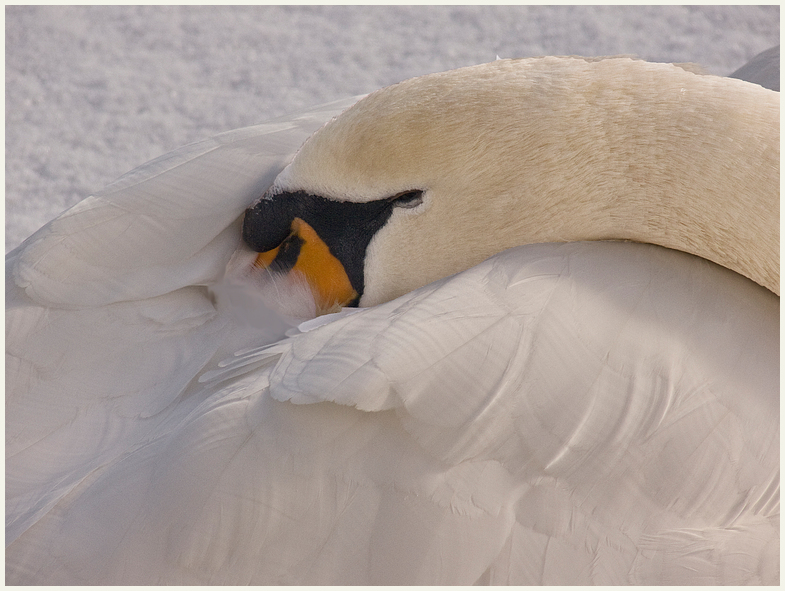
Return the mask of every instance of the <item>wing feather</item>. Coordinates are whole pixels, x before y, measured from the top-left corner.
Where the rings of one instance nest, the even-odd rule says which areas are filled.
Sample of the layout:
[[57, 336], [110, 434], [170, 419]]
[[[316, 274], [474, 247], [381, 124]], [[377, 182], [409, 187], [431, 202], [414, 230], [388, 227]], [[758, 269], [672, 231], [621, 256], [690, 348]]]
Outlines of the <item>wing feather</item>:
[[[274, 314], [248, 320], [241, 314], [254, 306], [215, 286], [237, 245], [236, 219], [329, 108], [315, 116], [232, 133], [153, 162], [43, 228], [7, 258], [6, 559], [8, 582], [69, 583], [388, 583], [703, 583], [776, 581], [779, 532], [779, 299], [743, 277], [689, 255], [647, 245], [612, 243], [529, 245], [500, 254], [478, 266], [376, 307], [333, 315], [290, 330]], [[234, 174], [238, 162], [256, 173]]]
[[310, 133], [357, 99], [327, 105], [289, 119], [238, 130], [183, 148], [132, 171], [93, 197], [88, 198], [39, 230], [6, 258], [6, 541], [10, 543], [94, 470], [152, 437], [165, 417], [189, 407], [188, 386], [216, 356], [217, 360], [250, 343], [280, 338], [286, 326], [268, 313], [267, 331], [235, 323], [231, 310], [218, 310], [205, 284], [219, 280], [238, 242], [237, 219], [251, 200], [262, 194]]
[[263, 193], [309, 135], [360, 97], [329, 104], [298, 116], [226, 133], [181, 149], [157, 159], [122, 177], [102, 191], [84, 200], [39, 230], [19, 247], [13, 263], [13, 279], [35, 302], [66, 307], [93, 306], [160, 295], [188, 285], [209, 283], [221, 277], [227, 261], [240, 242], [236, 222], [247, 206]]

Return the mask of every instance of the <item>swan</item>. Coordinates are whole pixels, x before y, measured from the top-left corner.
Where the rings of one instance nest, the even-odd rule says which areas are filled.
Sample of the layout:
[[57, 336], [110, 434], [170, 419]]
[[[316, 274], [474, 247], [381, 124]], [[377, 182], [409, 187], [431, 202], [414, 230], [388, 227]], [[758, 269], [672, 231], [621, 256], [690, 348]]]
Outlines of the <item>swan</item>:
[[6, 574], [8, 583], [176, 584], [309, 583], [355, 584], [578, 583], [775, 583], [779, 581], [778, 254], [778, 94], [753, 84], [625, 58], [594, 59], [545, 57], [497, 62], [414, 79], [371, 94], [192, 145], [135, 170], [47, 225], [6, 257]]
[[[778, 94], [753, 85], [713, 76], [697, 76], [673, 65], [653, 64], [625, 58], [594, 61], [546, 57], [541, 59], [505, 60], [410, 80], [372, 94], [313, 135], [246, 217], [244, 233], [247, 243], [267, 251], [289, 227], [290, 201], [306, 203], [316, 217], [335, 202], [350, 202], [351, 217], [370, 234], [375, 228], [357, 209], [364, 202], [369, 210], [386, 200], [419, 192], [418, 207], [396, 208], [361, 255], [344, 254], [348, 274], [361, 256], [365, 278], [351, 278], [362, 305], [372, 306], [477, 263], [506, 248], [526, 243], [577, 240], [623, 239], [656, 244], [701, 256], [738, 272], [779, 294], [779, 179], [775, 171], [779, 162]], [[341, 241], [340, 230], [330, 230]]]

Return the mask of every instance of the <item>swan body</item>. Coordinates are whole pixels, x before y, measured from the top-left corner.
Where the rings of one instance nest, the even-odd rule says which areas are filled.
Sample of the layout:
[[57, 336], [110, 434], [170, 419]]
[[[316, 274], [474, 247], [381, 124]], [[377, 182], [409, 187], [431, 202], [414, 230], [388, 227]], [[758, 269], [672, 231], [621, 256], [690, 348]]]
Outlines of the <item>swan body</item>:
[[[638, 61], [543, 59], [424, 77], [369, 96], [322, 128], [357, 98], [196, 144], [145, 165], [50, 223], [7, 256], [6, 265], [6, 578], [10, 584], [435, 584], [508, 583], [765, 584], [779, 581], [779, 275], [772, 270], [773, 176], [778, 178], [769, 90]], [[587, 84], [598, 104], [634, 104], [647, 86], [664, 101], [677, 86], [690, 104], [673, 137], [665, 119], [649, 118], [633, 151], [602, 161], [579, 136], [602, 125], [553, 127], [554, 147], [543, 140], [547, 125], [536, 127], [521, 168], [510, 170], [503, 148], [483, 160], [479, 145], [446, 141], [437, 98], [452, 97], [456, 117], [467, 107], [465, 83], [523, 67], [535, 105], [549, 105], [553, 85], [587, 90], [577, 70], [596, 64], [638, 86], [624, 95], [616, 85]], [[365, 215], [365, 238], [338, 254], [360, 306], [304, 323], [290, 319], [324, 312], [302, 259], [312, 245], [350, 234], [343, 210]], [[703, 232], [701, 221], [662, 209], [665, 196], [686, 199], [696, 193], [714, 222], [736, 222], [686, 245], [574, 241], [607, 238], [649, 241], [676, 219]], [[486, 125], [508, 125], [507, 96], [487, 108]], [[694, 154], [705, 125], [719, 163]], [[651, 198], [649, 225], [620, 199], [629, 193], [638, 205]], [[564, 203], [571, 189], [604, 201], [593, 213], [590, 204]], [[614, 235], [624, 214], [649, 235]], [[746, 209], [736, 209], [716, 175], [725, 175]], [[677, 139], [694, 158], [683, 164], [668, 149]], [[733, 140], [718, 146], [717, 113], [733, 117], [721, 124]], [[382, 134], [371, 116], [375, 111], [401, 134]], [[606, 143], [624, 131], [607, 115]], [[512, 210], [513, 187], [526, 176], [529, 182]], [[259, 254], [241, 242], [241, 234], [269, 247]], [[576, 101], [565, 111], [576, 116], [595, 107]], [[673, 188], [652, 196], [644, 181]], [[653, 148], [670, 169], [653, 170]], [[756, 249], [739, 239], [757, 230]], [[565, 155], [563, 133], [579, 146]], [[740, 265], [717, 266], [724, 253]], [[549, 175], [536, 172], [537, 150]], [[532, 239], [515, 240], [528, 227]]]
[[[116, 457], [97, 458], [90, 472], [8, 548], [9, 581], [152, 584], [225, 583], [362, 584], [469, 583], [772, 583], [778, 575], [778, 327], [778, 297], [731, 272], [691, 256], [650, 246], [612, 243], [530, 245], [505, 252], [466, 272], [273, 344], [239, 354], [228, 364], [205, 373], [186, 389], [187, 397]], [[141, 420], [154, 410], [149, 407], [122, 412]]]

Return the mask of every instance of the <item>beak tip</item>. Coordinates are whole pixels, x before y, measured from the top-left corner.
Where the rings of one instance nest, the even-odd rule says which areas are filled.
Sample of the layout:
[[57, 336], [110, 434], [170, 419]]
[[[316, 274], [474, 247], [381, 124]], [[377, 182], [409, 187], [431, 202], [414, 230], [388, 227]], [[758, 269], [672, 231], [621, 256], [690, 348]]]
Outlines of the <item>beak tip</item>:
[[[347, 306], [356, 306], [360, 296], [350, 280], [342, 263], [332, 252], [311, 226], [299, 218], [295, 218], [291, 224], [286, 235], [274, 246], [265, 243], [261, 245], [265, 250], [259, 252], [254, 261], [254, 267], [282, 273], [295, 272], [304, 278], [314, 298], [318, 314], [330, 313]], [[260, 244], [246, 238], [246, 229], [250, 224], [245, 222], [243, 237], [251, 248], [257, 249]], [[251, 217], [251, 227], [254, 222]]]

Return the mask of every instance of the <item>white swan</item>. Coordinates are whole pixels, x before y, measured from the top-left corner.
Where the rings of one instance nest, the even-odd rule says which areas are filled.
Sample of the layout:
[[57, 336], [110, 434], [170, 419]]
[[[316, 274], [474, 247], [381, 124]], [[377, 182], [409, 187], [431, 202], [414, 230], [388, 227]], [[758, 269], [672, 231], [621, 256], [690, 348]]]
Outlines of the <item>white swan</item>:
[[[778, 293], [778, 94], [753, 85], [625, 59], [544, 58], [490, 64], [409, 81], [371, 95], [313, 136], [245, 218], [244, 234], [261, 255], [238, 248], [229, 273], [251, 276], [263, 290], [292, 289], [299, 294], [286, 311], [304, 313], [358, 299], [367, 309], [307, 324], [278, 342], [284, 327], [237, 314], [256, 293], [215, 285], [240, 239], [239, 213], [265, 190], [304, 137], [343, 106], [223, 136], [151, 163], [46, 226], [7, 257], [7, 581], [47, 583], [771, 583], [779, 578], [778, 296], [735, 273], [687, 254], [648, 245], [603, 242], [527, 245], [476, 263], [508, 247], [526, 242], [618, 238], [655, 242], [716, 260]], [[312, 256], [331, 263], [336, 286], [309, 265]], [[335, 246], [342, 236], [354, 249]]]
[[[779, 294], [779, 94], [727, 78], [699, 76], [669, 64], [653, 64], [624, 58], [598, 60], [542, 58], [523, 60], [505, 60], [409, 80], [371, 95], [310, 138], [257, 207], [261, 216], [289, 216], [286, 194], [300, 192], [339, 201], [374, 202], [419, 189], [423, 202], [416, 210], [399, 209], [374, 236], [363, 265], [368, 286], [356, 285], [362, 305], [374, 305], [482, 261], [500, 250], [524, 243], [576, 240], [624, 239], [653, 243], [695, 254], [734, 269]], [[246, 236], [265, 236], [269, 221], [255, 229], [253, 218], [246, 222]], [[351, 214], [370, 226], [354, 205]]]

